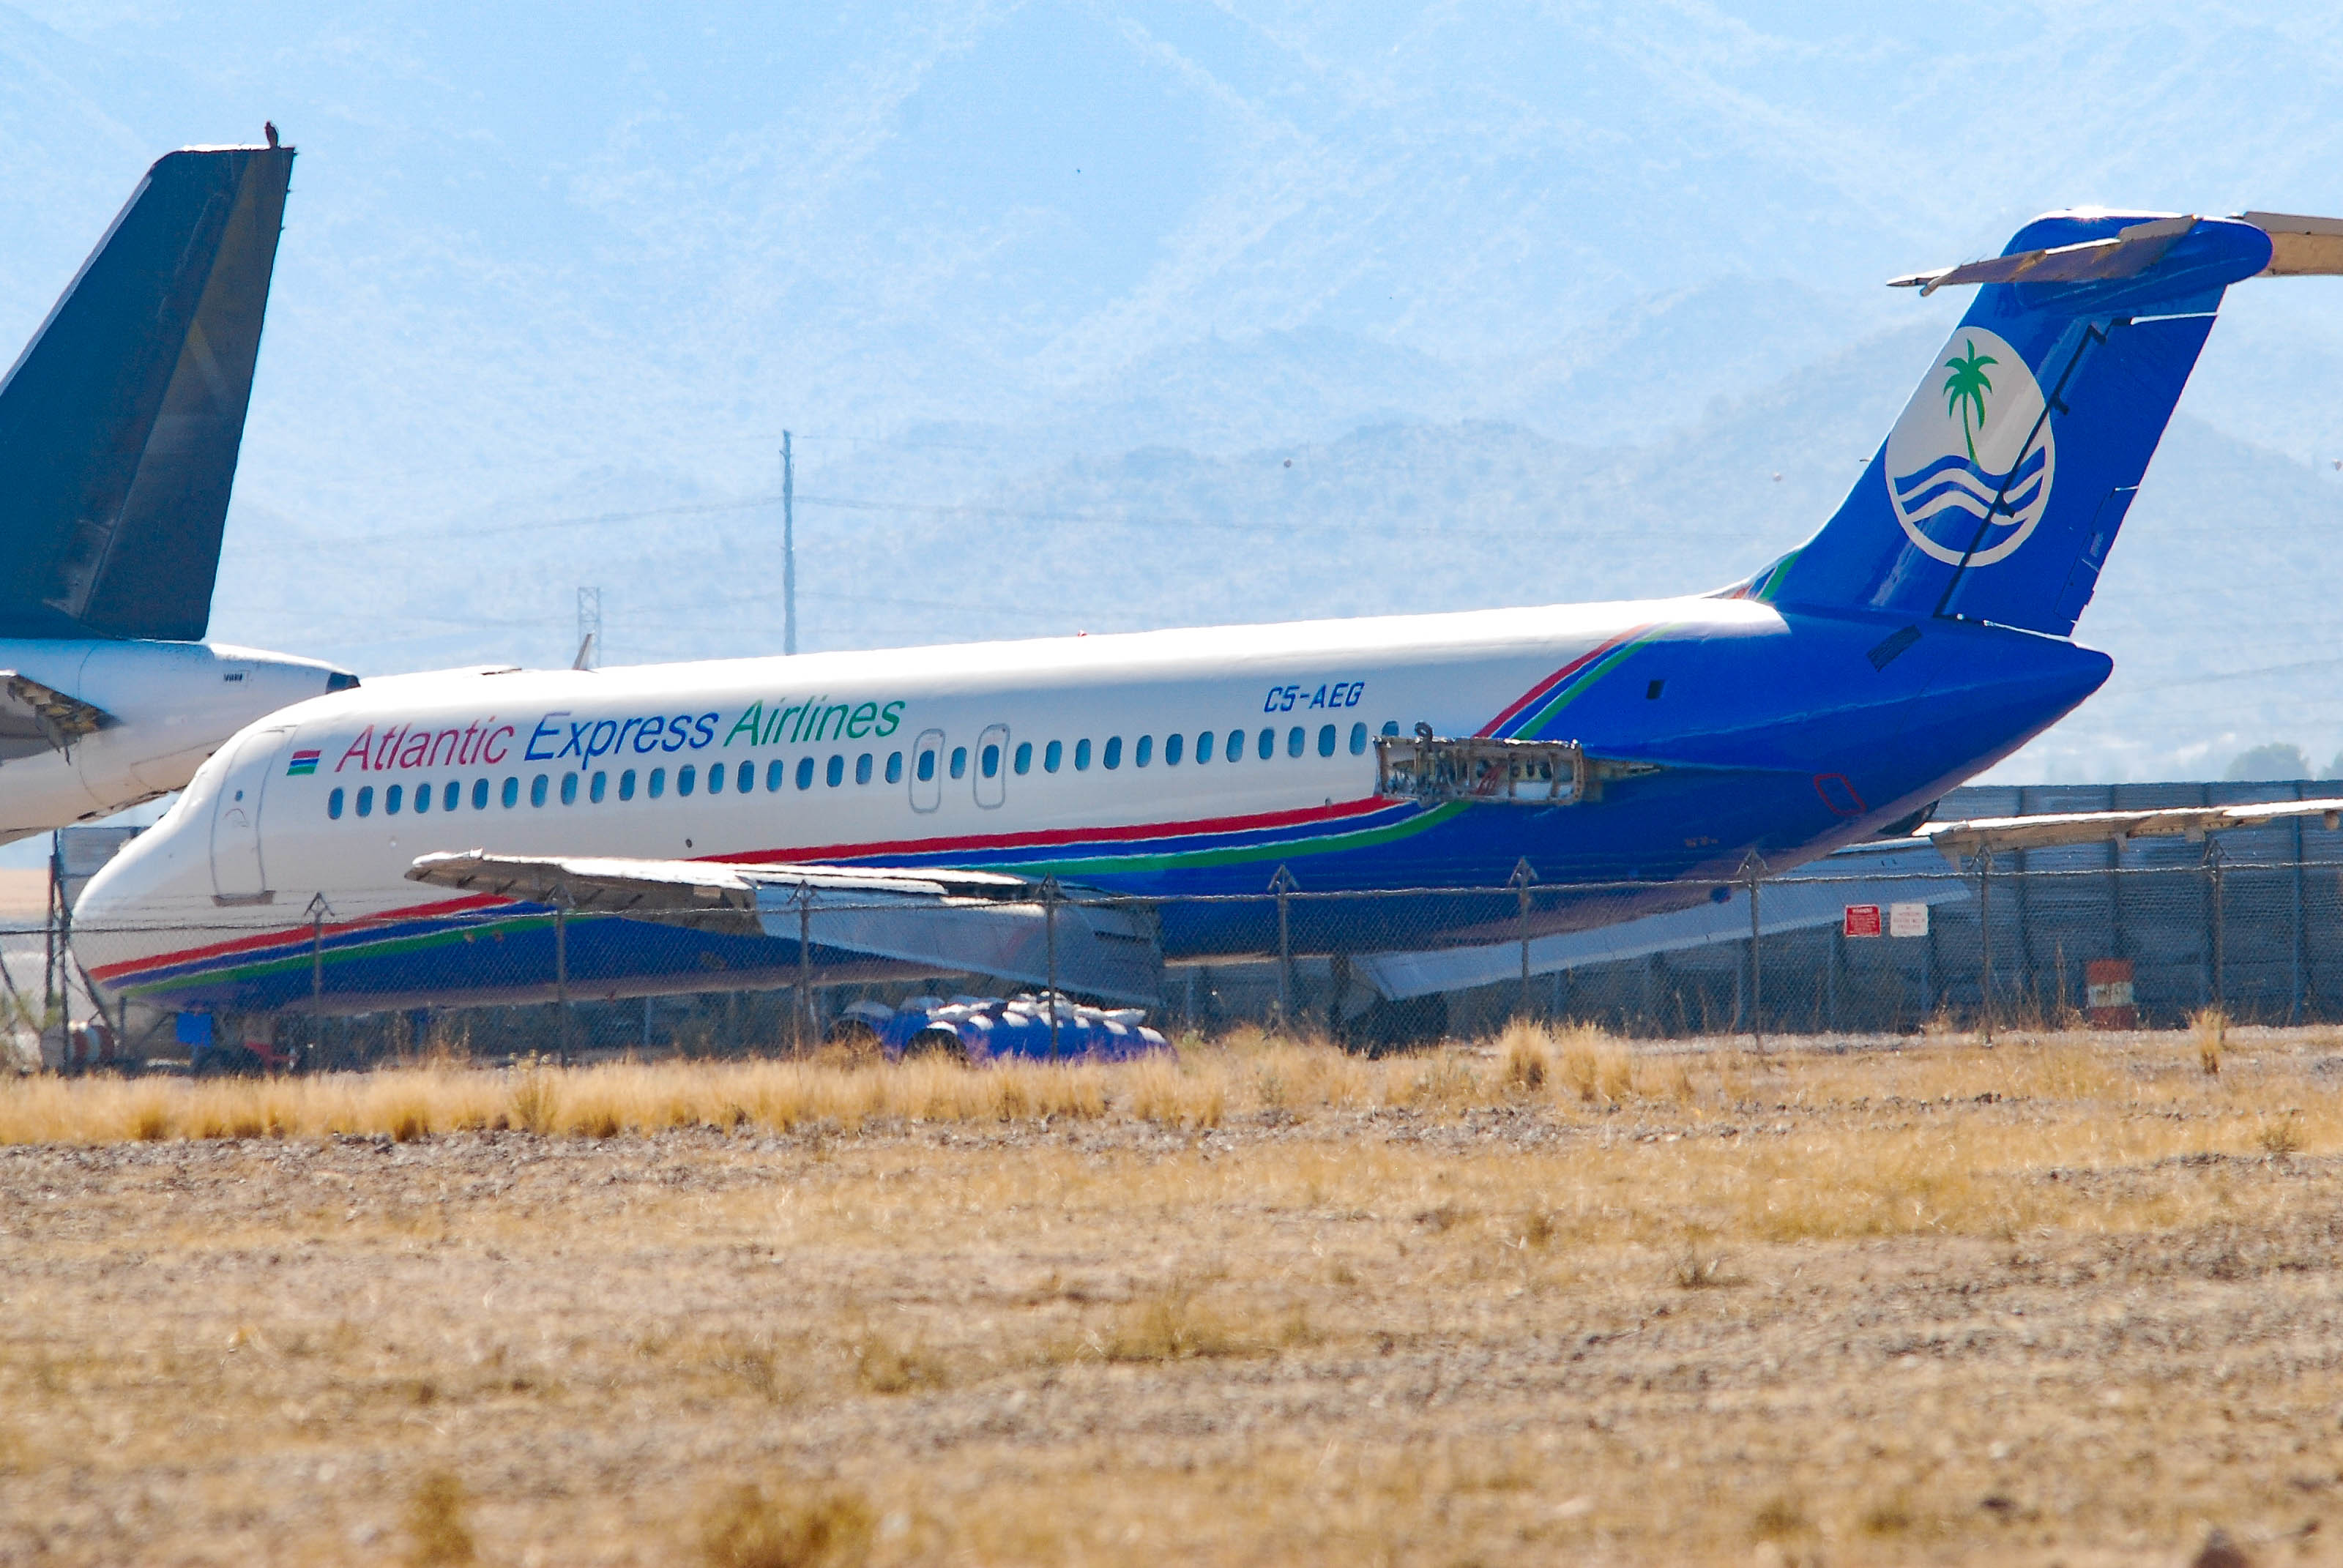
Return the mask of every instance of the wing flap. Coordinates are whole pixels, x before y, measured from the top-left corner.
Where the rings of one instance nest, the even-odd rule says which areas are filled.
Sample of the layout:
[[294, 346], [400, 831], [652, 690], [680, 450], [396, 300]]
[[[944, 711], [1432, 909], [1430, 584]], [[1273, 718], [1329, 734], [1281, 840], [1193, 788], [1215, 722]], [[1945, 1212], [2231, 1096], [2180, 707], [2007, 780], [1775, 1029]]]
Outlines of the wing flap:
[[0, 763], [52, 750], [69, 754], [75, 742], [115, 722], [112, 714], [14, 670], [0, 670]]

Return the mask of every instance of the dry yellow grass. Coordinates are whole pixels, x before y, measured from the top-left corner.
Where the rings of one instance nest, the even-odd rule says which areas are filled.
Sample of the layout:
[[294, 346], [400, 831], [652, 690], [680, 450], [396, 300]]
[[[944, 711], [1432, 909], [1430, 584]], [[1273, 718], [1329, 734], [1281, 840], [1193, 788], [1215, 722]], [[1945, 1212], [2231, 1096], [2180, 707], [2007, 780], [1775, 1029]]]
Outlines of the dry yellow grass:
[[1478, 1048], [1373, 1062], [1257, 1035], [1118, 1068], [673, 1064], [488, 1072], [446, 1065], [369, 1076], [247, 1083], [25, 1080], [0, 1088], [0, 1562], [996, 1563], [1197, 1562], [2181, 1562], [2218, 1525], [2262, 1562], [2313, 1558], [2343, 1523], [2338, 1239], [2343, 1239], [2343, 1037], [2228, 1028], [2212, 1075], [2192, 1033], [1749, 1053], [1519, 1028]]

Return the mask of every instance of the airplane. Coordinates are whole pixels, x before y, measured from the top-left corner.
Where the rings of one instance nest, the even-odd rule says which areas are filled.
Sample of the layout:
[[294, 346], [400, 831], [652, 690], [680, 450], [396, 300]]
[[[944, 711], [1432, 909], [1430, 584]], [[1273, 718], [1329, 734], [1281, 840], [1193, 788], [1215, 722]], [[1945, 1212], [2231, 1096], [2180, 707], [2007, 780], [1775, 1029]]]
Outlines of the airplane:
[[[1979, 292], [1847, 498], [1815, 536], [1739, 584], [1684, 598], [595, 669], [449, 676], [314, 698], [242, 731], [170, 809], [86, 888], [75, 917], [77, 951], [107, 1002], [208, 1013], [337, 1012], [974, 971], [1117, 1001], [1160, 997], [1163, 965], [1216, 957], [1499, 941], [1720, 901], [1753, 868], [1781, 871], [1864, 839], [1910, 833], [1946, 790], [2009, 755], [2096, 691], [2112, 663], [2072, 635], [2228, 286], [2253, 276], [2343, 273], [2343, 221], [2258, 214], [2218, 218], [2079, 209], [2034, 219], [1997, 257], [1895, 280], [1924, 290], [1976, 283]], [[1386, 901], [1312, 895], [1408, 891]]]
[[204, 641], [295, 149], [271, 146], [183, 148], [156, 161], [0, 386], [0, 548], [12, 566], [0, 575], [0, 843], [106, 815], [184, 788], [207, 756], [252, 720], [303, 699], [355, 688], [357, 678], [321, 661]]

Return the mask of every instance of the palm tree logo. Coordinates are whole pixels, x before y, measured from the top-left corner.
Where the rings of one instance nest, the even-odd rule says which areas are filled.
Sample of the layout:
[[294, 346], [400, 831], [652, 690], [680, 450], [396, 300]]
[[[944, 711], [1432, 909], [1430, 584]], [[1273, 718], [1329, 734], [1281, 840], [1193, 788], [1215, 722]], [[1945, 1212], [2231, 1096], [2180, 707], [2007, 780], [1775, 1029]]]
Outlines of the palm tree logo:
[[1942, 390], [1947, 399], [1947, 417], [1957, 411], [1961, 417], [1969, 459], [1973, 465], [1976, 460], [1970, 414], [1974, 407], [1976, 429], [1981, 429], [1986, 415], [1985, 394], [1992, 390], [1992, 383], [1984, 367], [1999, 363], [1994, 357], [1979, 355], [1973, 337], [1966, 340], [1966, 357], [1954, 356], [1946, 362], [1951, 372]]

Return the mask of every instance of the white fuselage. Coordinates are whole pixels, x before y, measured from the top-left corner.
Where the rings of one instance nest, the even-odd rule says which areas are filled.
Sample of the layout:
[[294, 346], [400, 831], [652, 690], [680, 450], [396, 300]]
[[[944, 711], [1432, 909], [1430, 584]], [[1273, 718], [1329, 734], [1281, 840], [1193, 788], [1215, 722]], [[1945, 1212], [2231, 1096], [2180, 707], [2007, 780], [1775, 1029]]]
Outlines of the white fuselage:
[[239, 730], [268, 713], [325, 692], [338, 672], [324, 662], [222, 645], [133, 640], [0, 638], [0, 667], [102, 709], [115, 721], [74, 741], [69, 750], [46, 749], [0, 763], [0, 843], [96, 819], [186, 787], [202, 763]]
[[[503, 853], [784, 860], [951, 854], [972, 865], [1032, 857], [1045, 847], [1373, 806], [1377, 785], [1373, 735], [1425, 722], [1443, 733], [1473, 733], [1561, 667], [1634, 631], [1707, 640], [1779, 637], [1785, 622], [1770, 606], [1745, 600], [1693, 598], [732, 660], [589, 671], [543, 671], [388, 678], [277, 713], [226, 746], [159, 824], [125, 851], [84, 894], [76, 925], [267, 930], [297, 923], [318, 896], [338, 921], [446, 903], [447, 894], [405, 877], [419, 854], [478, 848]], [[186, 932], [106, 942], [106, 960], [188, 940]]]

